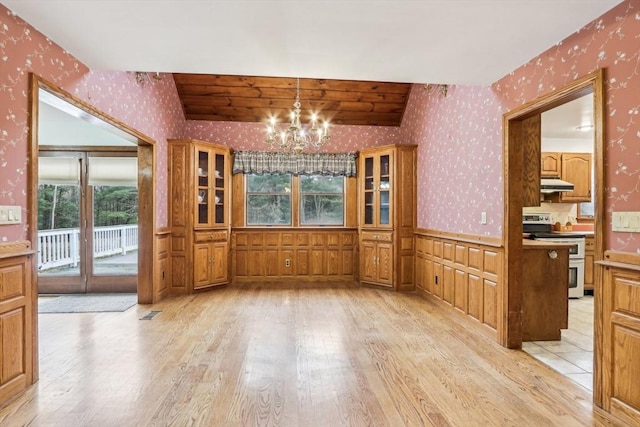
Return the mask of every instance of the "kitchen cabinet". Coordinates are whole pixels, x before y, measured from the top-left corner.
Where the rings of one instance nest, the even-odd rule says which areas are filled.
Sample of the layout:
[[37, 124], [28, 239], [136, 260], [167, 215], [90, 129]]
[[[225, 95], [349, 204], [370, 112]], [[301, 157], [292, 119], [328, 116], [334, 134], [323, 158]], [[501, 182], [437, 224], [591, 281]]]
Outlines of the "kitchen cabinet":
[[231, 149], [223, 145], [187, 139], [185, 140], [169, 140], [169, 204], [171, 237], [172, 293], [191, 293], [195, 291], [227, 284], [229, 280], [229, 267], [230, 205]]
[[584, 290], [594, 292], [594, 276], [595, 246], [594, 235], [587, 235], [585, 241], [585, 247], [584, 270]]
[[561, 174], [561, 154], [556, 152], [543, 152], [541, 156], [541, 177], [550, 177], [559, 178]]
[[591, 201], [591, 183], [592, 167], [591, 154], [587, 153], [563, 153], [561, 157], [561, 178], [566, 181], [574, 184], [574, 190], [571, 192], [562, 192], [559, 199], [563, 202], [587, 202]]
[[414, 231], [416, 224], [416, 162], [417, 156], [416, 145], [401, 144], [369, 148], [361, 151], [359, 155], [359, 211], [360, 279], [362, 283], [393, 288], [395, 290], [414, 290]]
[[553, 193], [545, 195], [546, 201], [555, 202], [574, 203], [587, 202], [591, 202], [592, 178], [592, 155], [588, 153], [543, 152], [541, 155], [541, 177], [555, 177], [574, 184], [574, 190], [570, 192]]

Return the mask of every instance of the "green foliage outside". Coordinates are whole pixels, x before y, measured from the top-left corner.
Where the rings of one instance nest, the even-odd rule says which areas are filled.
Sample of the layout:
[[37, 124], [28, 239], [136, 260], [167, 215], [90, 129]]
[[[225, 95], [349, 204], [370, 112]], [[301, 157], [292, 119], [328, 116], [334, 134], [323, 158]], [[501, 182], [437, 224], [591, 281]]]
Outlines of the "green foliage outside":
[[[40, 184], [38, 188], [38, 230], [73, 228], [79, 228], [80, 196], [79, 186], [45, 184]], [[94, 186], [94, 227], [131, 224], [138, 224], [138, 200], [136, 187], [104, 186]]]

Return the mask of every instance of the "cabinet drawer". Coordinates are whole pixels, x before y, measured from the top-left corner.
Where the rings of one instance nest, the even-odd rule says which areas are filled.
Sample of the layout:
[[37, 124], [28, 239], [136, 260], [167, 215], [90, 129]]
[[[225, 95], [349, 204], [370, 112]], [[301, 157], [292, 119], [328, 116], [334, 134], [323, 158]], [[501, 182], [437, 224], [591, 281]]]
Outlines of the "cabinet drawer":
[[198, 243], [204, 242], [221, 241], [227, 241], [227, 230], [217, 230], [215, 231], [201, 231], [195, 233], [195, 242]]
[[362, 231], [362, 240], [374, 241], [391, 242], [392, 242], [392, 233], [390, 232], [380, 232], [366, 231]]

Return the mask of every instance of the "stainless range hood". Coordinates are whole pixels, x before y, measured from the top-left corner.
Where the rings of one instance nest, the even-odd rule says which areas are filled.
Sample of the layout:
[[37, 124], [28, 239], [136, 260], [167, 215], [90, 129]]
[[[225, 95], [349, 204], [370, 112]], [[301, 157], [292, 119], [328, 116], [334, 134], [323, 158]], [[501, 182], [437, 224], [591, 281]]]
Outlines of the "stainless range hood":
[[560, 192], [569, 192], [574, 190], [574, 184], [570, 183], [557, 178], [541, 178], [541, 185], [540, 189], [542, 193], [546, 194]]

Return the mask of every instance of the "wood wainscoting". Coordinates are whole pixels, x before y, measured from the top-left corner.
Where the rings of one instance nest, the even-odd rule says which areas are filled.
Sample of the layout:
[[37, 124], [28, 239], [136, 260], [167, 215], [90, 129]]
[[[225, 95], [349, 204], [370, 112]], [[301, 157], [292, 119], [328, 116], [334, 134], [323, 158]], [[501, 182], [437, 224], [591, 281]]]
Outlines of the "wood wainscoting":
[[30, 246], [29, 241], [0, 244], [0, 404], [12, 398], [37, 380], [37, 319], [35, 313], [37, 309], [37, 293], [32, 280], [32, 257], [34, 252]]
[[502, 318], [500, 311], [500, 302], [503, 285], [502, 269], [504, 252], [500, 239], [469, 235], [447, 233], [422, 229], [415, 233], [416, 238], [415, 279], [417, 293], [423, 296], [439, 300], [459, 312], [476, 320], [484, 331], [497, 341], [499, 328]]
[[[613, 251], [605, 251], [605, 260], [595, 263], [603, 268], [603, 282], [600, 293], [602, 307], [596, 315], [596, 345], [598, 345], [598, 334], [602, 335], [602, 347], [595, 349], [602, 368], [595, 372], [601, 379], [603, 402], [603, 408], [626, 425], [640, 425], [640, 345], [640, 255]], [[603, 326], [598, 329], [598, 324]]]
[[155, 259], [154, 272], [153, 295], [153, 304], [161, 300], [169, 294], [171, 279], [171, 266], [170, 253], [171, 233], [169, 228], [165, 227], [156, 231], [155, 236]]
[[233, 229], [231, 239], [232, 277], [234, 282], [273, 281], [280, 281], [289, 279], [299, 281], [357, 281], [358, 263], [358, 236], [356, 228], [323, 229], [280, 229], [244, 228], [242, 229]]

